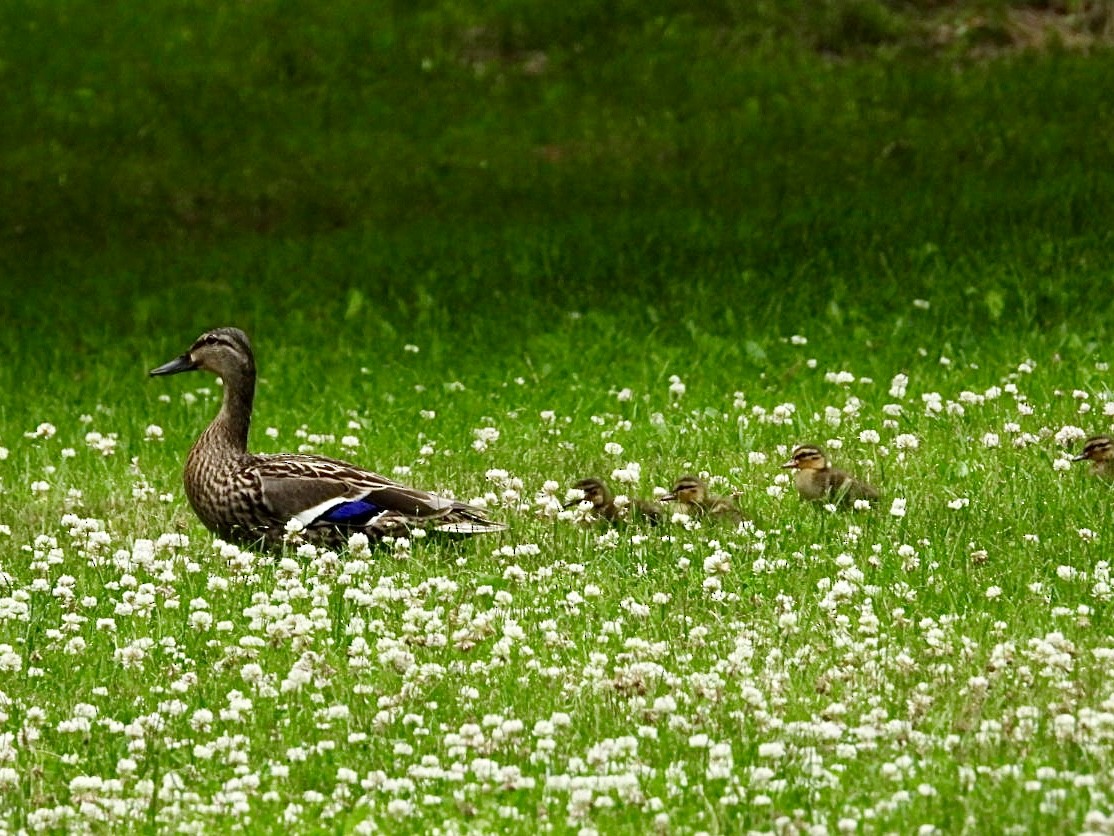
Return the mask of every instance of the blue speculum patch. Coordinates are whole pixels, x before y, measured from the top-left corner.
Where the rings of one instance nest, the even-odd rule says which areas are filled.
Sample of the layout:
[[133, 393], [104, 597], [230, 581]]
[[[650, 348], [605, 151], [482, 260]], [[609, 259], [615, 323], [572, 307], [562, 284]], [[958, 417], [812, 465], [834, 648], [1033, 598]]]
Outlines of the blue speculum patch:
[[371, 502], [361, 499], [343, 503], [335, 506], [318, 520], [321, 521], [347, 525], [361, 525], [367, 523], [371, 518], [386, 509]]

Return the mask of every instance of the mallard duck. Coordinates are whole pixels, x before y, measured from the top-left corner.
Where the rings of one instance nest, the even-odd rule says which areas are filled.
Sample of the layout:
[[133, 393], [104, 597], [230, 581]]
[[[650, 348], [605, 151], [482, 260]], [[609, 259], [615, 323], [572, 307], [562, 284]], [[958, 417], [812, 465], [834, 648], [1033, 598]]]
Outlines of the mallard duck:
[[1107, 436], [1093, 436], [1086, 440], [1082, 452], [1073, 458], [1072, 461], [1088, 460], [1092, 462], [1092, 473], [1105, 478], [1114, 478], [1114, 440]]
[[732, 497], [719, 496], [708, 492], [706, 484], [697, 476], [685, 475], [675, 482], [671, 491], [661, 497], [662, 502], [676, 501], [688, 515], [695, 517], [714, 517], [737, 523], [745, 521], [749, 518], [741, 511]]
[[664, 510], [659, 503], [636, 498], [630, 499], [628, 504], [621, 506], [615, 502], [615, 497], [604, 481], [595, 477], [578, 480], [572, 487], [583, 492], [583, 498], [564, 503], [566, 508], [572, 507], [585, 500], [591, 503], [592, 511], [597, 517], [610, 523], [643, 519], [653, 524], [658, 524], [661, 520]]
[[830, 467], [827, 458], [821, 448], [814, 445], [800, 445], [793, 450], [792, 457], [781, 467], [797, 469], [794, 480], [799, 496], [808, 502], [830, 503], [842, 508], [850, 507], [858, 500], [865, 500], [874, 505], [880, 498], [879, 490], [844, 471]]
[[293, 454], [259, 455], [246, 450], [256, 381], [254, 356], [247, 336], [240, 329], [225, 327], [203, 333], [184, 354], [148, 372], [152, 377], [205, 369], [223, 379], [223, 401], [219, 412], [188, 453], [184, 473], [185, 492], [194, 511], [207, 528], [225, 540], [246, 545], [260, 544], [273, 548], [282, 544], [289, 528], [299, 533], [306, 542], [334, 548], [344, 547], [353, 533], [363, 532], [371, 539], [405, 535], [412, 527], [462, 536], [505, 529], [505, 525], [487, 519], [482, 509], [399, 484], [380, 475], [339, 460], [321, 456]]

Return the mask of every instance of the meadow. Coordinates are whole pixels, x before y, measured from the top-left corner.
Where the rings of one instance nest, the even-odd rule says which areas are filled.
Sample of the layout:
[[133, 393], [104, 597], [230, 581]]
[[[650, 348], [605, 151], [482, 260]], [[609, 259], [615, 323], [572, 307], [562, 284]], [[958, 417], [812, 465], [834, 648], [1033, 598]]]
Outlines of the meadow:
[[[1105, 4], [802, 2], [495, 3], [17, 3], [1, 8], [0, 104], [0, 408], [0, 832], [57, 832], [1114, 833], [1114, 684], [1109, 485], [1072, 460], [1087, 436], [1114, 430], [1110, 365], [1114, 161]], [[307, 451], [348, 459], [404, 482], [480, 503], [509, 530], [453, 543], [420, 536], [340, 551], [257, 552], [214, 540], [189, 510], [180, 476], [187, 450], [218, 409], [222, 387], [207, 375], [145, 376], [214, 325], [238, 325], [252, 337], [260, 373], [251, 443], [258, 452]], [[739, 527], [679, 515], [662, 525], [602, 525], [566, 503], [574, 480], [598, 475], [629, 496], [650, 497], [695, 472], [753, 517]], [[804, 441], [881, 488], [879, 508], [840, 514], [800, 502], [781, 463]]]

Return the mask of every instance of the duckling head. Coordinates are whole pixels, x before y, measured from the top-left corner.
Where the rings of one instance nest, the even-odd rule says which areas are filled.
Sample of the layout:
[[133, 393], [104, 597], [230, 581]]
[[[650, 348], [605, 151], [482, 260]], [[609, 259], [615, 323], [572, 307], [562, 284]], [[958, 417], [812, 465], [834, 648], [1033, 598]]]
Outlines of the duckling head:
[[566, 508], [576, 506], [580, 502], [586, 500], [590, 502], [593, 508], [600, 508], [608, 504], [613, 500], [610, 491], [603, 481], [597, 478], [586, 478], [578, 481], [572, 487], [583, 492], [583, 498], [565, 503]]
[[694, 476], [683, 476], [675, 482], [671, 491], [660, 498], [664, 501], [675, 501], [686, 504], [693, 504], [702, 502], [705, 498], [707, 489], [703, 481]]
[[1086, 440], [1082, 452], [1071, 460], [1076, 461], [1089, 460], [1097, 464], [1109, 461], [1114, 458], [1114, 439], [1107, 436], [1095, 436]]
[[186, 353], [148, 372], [152, 376], [168, 375], [197, 370], [207, 370], [226, 380], [232, 377], [253, 377], [255, 372], [253, 353], [247, 335], [237, 328], [223, 327], [208, 331], [199, 336]]
[[802, 470], [814, 469], [821, 470], [828, 466], [826, 457], [821, 448], [814, 445], [798, 445], [793, 451], [791, 458], [781, 466], [785, 468], [790, 468]]

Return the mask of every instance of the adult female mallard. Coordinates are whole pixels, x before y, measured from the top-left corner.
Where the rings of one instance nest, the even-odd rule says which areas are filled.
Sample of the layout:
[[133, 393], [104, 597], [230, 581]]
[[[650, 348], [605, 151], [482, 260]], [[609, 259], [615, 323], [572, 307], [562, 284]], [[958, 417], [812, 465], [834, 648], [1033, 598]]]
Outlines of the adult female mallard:
[[194, 511], [207, 528], [223, 539], [246, 545], [281, 546], [288, 531], [298, 531], [306, 542], [333, 548], [344, 547], [353, 533], [364, 532], [371, 541], [386, 536], [404, 536], [413, 527], [460, 536], [502, 530], [506, 526], [488, 519], [482, 509], [399, 484], [380, 475], [339, 460], [315, 455], [287, 454], [259, 455], [246, 450], [256, 381], [254, 356], [248, 338], [240, 329], [225, 327], [203, 333], [184, 354], [148, 372], [152, 377], [205, 369], [223, 379], [223, 403], [217, 415], [191, 448], [184, 471], [185, 492]]

